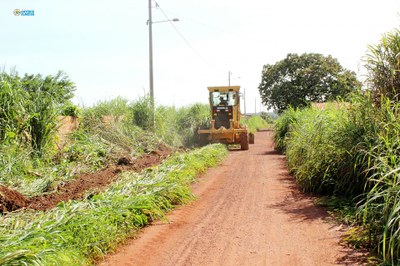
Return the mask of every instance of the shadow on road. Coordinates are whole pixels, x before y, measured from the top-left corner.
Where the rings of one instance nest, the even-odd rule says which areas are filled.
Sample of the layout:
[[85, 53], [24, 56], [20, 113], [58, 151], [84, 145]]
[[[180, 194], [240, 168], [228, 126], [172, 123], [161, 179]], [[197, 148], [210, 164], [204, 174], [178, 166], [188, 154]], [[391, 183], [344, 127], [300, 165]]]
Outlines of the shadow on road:
[[[345, 248], [337, 259], [336, 263], [340, 265], [369, 265], [368, 260], [369, 252], [366, 250], [355, 249], [348, 246], [343, 241], [345, 237], [344, 234], [350, 227], [341, 224], [332, 217], [323, 206], [319, 206], [314, 203], [318, 196], [307, 193], [304, 193], [296, 182], [293, 176], [289, 174], [284, 157], [275, 159], [282, 162], [280, 169], [281, 173], [276, 177], [283, 190], [290, 191], [277, 203], [268, 205], [265, 207], [275, 209], [288, 215], [288, 220], [295, 223], [312, 222], [312, 221], [321, 220], [329, 224], [329, 230], [341, 231], [342, 237], [340, 244]], [[264, 155], [280, 154], [274, 151], [267, 151]]]
[[273, 129], [265, 128], [267, 129], [259, 129], [258, 132], [273, 132]]
[[267, 151], [256, 155], [280, 155], [280, 152], [276, 150], [269, 150]]

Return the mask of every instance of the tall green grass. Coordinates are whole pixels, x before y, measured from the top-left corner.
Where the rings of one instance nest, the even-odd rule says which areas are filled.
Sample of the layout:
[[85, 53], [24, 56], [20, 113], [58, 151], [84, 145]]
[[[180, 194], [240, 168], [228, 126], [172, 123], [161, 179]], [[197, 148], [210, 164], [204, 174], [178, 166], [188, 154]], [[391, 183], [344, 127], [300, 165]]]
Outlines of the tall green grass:
[[400, 168], [400, 123], [399, 119], [400, 103], [395, 103], [386, 99], [382, 99], [377, 113], [379, 120], [376, 125], [374, 136], [370, 136], [371, 146], [361, 151], [365, 159], [366, 173], [368, 173], [368, 180], [366, 194], [360, 207], [360, 216], [364, 223], [368, 224], [375, 241], [379, 243], [379, 251], [382, 255], [384, 262], [389, 261], [398, 265], [400, 256], [400, 244], [399, 240], [400, 236], [400, 193], [400, 182], [399, 178]]
[[57, 126], [57, 118], [60, 113], [63, 106], [69, 99], [73, 97], [74, 85], [62, 71], [53, 76], [29, 75], [21, 77], [16, 73], [9, 74], [2, 72], [0, 76], [0, 144], [6, 144], [12, 142], [19, 144], [30, 143], [36, 155], [42, 156], [55, 147], [54, 139]]
[[[324, 110], [318, 109], [308, 108], [298, 112], [297, 116], [293, 115], [293, 109], [289, 113], [289, 117], [282, 120], [284, 122], [291, 121], [293, 122], [282, 129], [289, 130], [286, 134], [283, 140], [290, 169], [295, 175], [297, 180], [305, 191], [309, 191], [323, 193], [329, 193], [352, 194], [363, 189], [363, 184], [358, 185], [358, 181], [355, 177], [352, 165], [347, 163], [353, 159], [351, 148], [358, 143], [357, 137], [352, 134], [354, 125], [350, 122], [346, 109], [341, 109], [335, 104], [329, 104]], [[285, 124], [280, 121], [276, 125]]]
[[364, 58], [365, 67], [368, 72], [366, 85], [368, 86], [372, 93], [375, 102], [378, 104], [381, 97], [383, 95], [388, 98], [396, 101], [400, 100], [399, 96], [400, 90], [400, 67], [399, 63], [400, 43], [400, 29], [396, 29], [382, 35], [380, 42], [378, 44], [369, 46], [368, 52]]
[[245, 125], [247, 125], [248, 129], [250, 133], [254, 133], [261, 129], [268, 127], [268, 122], [261, 117], [259, 116], [253, 116], [249, 118], [240, 119], [242, 120], [240, 122]]
[[177, 134], [182, 137], [182, 145], [187, 146], [192, 146], [196, 143], [197, 131], [199, 127], [209, 124], [210, 118], [210, 108], [208, 104], [195, 103], [191, 105], [177, 109], [177, 121], [176, 125], [177, 129]]
[[[100, 102], [90, 108], [83, 108], [79, 118], [80, 128], [68, 136], [65, 142], [56, 144], [57, 116], [63, 112], [72, 112], [78, 114], [69, 101], [74, 86], [62, 73], [52, 76], [28, 75], [22, 77], [1, 73], [0, 78], [0, 171], [0, 183], [17, 190], [28, 196], [33, 196], [53, 192], [61, 182], [65, 182], [82, 173], [94, 171], [116, 161], [119, 156], [128, 154], [134, 157], [157, 149], [162, 142], [175, 146], [193, 146], [197, 129], [202, 124], [209, 119], [209, 105], [196, 104], [180, 108], [159, 106], [156, 111], [156, 127], [154, 132], [147, 132], [149, 103], [147, 96], [131, 101], [121, 98]], [[190, 200], [192, 196], [188, 185], [198, 173], [220, 161], [228, 153], [223, 145], [214, 145], [187, 154], [175, 155], [159, 167], [145, 171], [139, 175], [131, 173], [124, 174], [121, 181], [100, 195], [92, 195], [90, 190], [85, 201], [61, 203], [57, 208], [46, 212], [22, 211], [0, 218], [0, 265], [82, 265], [89, 264], [126, 237], [134, 230], [146, 224], [153, 219], [163, 217], [164, 213], [175, 205]]]
[[[97, 134], [106, 134], [110, 129], [113, 135], [115, 132], [115, 127], [124, 129], [125, 134], [130, 131], [129, 137], [132, 141], [131, 145], [136, 145], [144, 142], [141, 138], [140, 142], [135, 142], [135, 136], [141, 136], [146, 135], [163, 141], [170, 145], [178, 147], [183, 146], [189, 147], [195, 144], [197, 130], [201, 125], [206, 124], [209, 119], [210, 113], [208, 105], [198, 103], [178, 108], [166, 106], [157, 106], [155, 114], [155, 128], [153, 132], [148, 131], [150, 123], [150, 101], [147, 96], [143, 96], [134, 101], [129, 101], [122, 98], [117, 98], [113, 100], [98, 103], [92, 107], [85, 109], [83, 115], [83, 124], [89, 131], [93, 131]], [[104, 116], [110, 116], [114, 118], [111, 123], [106, 126], [102, 120]]]
[[21, 132], [26, 128], [27, 122], [27, 115], [25, 110], [26, 94], [21, 88], [20, 83], [15, 81], [19, 79], [16, 75], [12, 74], [11, 75], [4, 73], [0, 73], [0, 143], [4, 142], [8, 143], [14, 141], [18, 138], [20, 138], [19, 132]]
[[95, 196], [88, 194], [87, 199], [82, 201], [73, 201], [59, 204], [55, 209], [45, 212], [38, 212], [24, 211], [1, 218], [0, 235], [0, 265], [21, 265], [25, 264], [40, 265], [82, 265], [91, 264], [94, 259], [100, 259], [106, 252], [115, 248], [117, 244], [129, 236], [136, 230], [154, 219], [163, 218], [165, 212], [171, 209], [177, 204], [185, 203], [192, 199], [189, 184], [195, 180], [196, 176], [207, 168], [217, 164], [228, 154], [224, 145], [212, 145], [183, 154], [176, 154], [168, 159], [160, 166], [144, 171], [140, 174], [130, 173], [124, 173], [121, 179], [105, 192]]
[[[0, 73], [0, 183], [30, 196], [53, 192], [61, 182], [65, 182], [82, 173], [91, 172], [115, 162], [121, 156], [129, 155], [135, 157], [156, 150], [163, 142], [175, 146], [193, 147], [197, 128], [209, 119], [209, 105], [197, 104], [179, 108], [160, 106], [156, 109], [156, 129], [149, 133], [149, 99], [145, 96], [133, 101], [118, 97], [112, 100], [100, 102], [89, 108], [83, 108], [81, 112], [69, 102], [75, 85], [61, 72], [53, 76], [29, 75], [21, 77], [16, 74]], [[83, 265], [92, 263], [93, 259], [98, 258], [132, 233], [152, 220], [164, 217], [164, 213], [172, 208], [177, 204], [184, 203], [193, 198], [189, 185], [199, 173], [221, 161], [227, 153], [226, 148], [221, 145], [213, 145], [185, 154], [177, 154], [171, 157], [160, 166], [147, 170], [140, 174], [124, 173], [120, 181], [103, 193], [95, 195], [88, 191], [86, 200], [60, 203], [57, 208], [44, 212], [29, 211], [22, 210], [0, 218], [0, 265]], [[67, 136], [66, 140], [60, 143], [56, 136], [58, 117], [61, 113], [79, 114], [80, 128]]]
[[288, 140], [288, 135], [291, 130], [292, 125], [296, 123], [299, 115], [300, 117], [300, 112], [299, 112], [291, 107], [290, 107], [275, 121], [274, 128], [274, 141], [276, 149], [282, 152], [285, 152], [287, 144], [286, 145], [287, 138]]
[[399, 120], [400, 104], [383, 98], [379, 101], [380, 105], [376, 106], [370, 95], [358, 95], [351, 97], [347, 103], [337, 104], [329, 104], [324, 110], [309, 108], [301, 110], [289, 110], [280, 117], [276, 123], [275, 134], [278, 147], [285, 151], [289, 166], [300, 186], [306, 191], [319, 193], [344, 198], [352, 197], [354, 202], [359, 202], [356, 217], [358, 223], [363, 224], [370, 234], [370, 243], [376, 247], [384, 262], [398, 264], [400, 256], [400, 183], [399, 179], [400, 167], [400, 124]]
[[[79, 174], [94, 171], [110, 163], [114, 163], [122, 156], [128, 156], [137, 157], [144, 153], [157, 149], [159, 144], [163, 142], [176, 147], [184, 146], [189, 147], [194, 146], [197, 128], [209, 118], [209, 109], [207, 105], [195, 104], [181, 108], [162, 106], [157, 107], [156, 116], [156, 132], [151, 132], [144, 130], [142, 117], [138, 120], [133, 119], [140, 113], [139, 107], [147, 105], [149, 101], [144, 96], [132, 102], [119, 97], [111, 100], [100, 102], [91, 107], [82, 109], [79, 130], [70, 134], [64, 143], [55, 149], [55, 125], [53, 120], [57, 117], [58, 112], [51, 108], [44, 112], [38, 110], [46, 106], [41, 102], [37, 104], [37, 110], [20, 125], [17, 120], [10, 119], [17, 124], [7, 123], [7, 130], [3, 134], [3, 142], [0, 141], [0, 159], [0, 182], [29, 196], [33, 196], [54, 190], [60, 182], [67, 181]], [[29, 120], [38, 118], [41, 126], [35, 127], [39, 130], [43, 127], [49, 131], [41, 133], [42, 141], [31, 139], [35, 143], [41, 142], [46, 148], [40, 154], [36, 153], [38, 148], [23, 140], [21, 136], [12, 132], [29, 132]], [[14, 97], [11, 89], [0, 92], [0, 97]], [[10, 105], [10, 113], [3, 117], [3, 121], [18, 108], [13, 105]], [[46, 115], [50, 116], [47, 122], [43, 119]], [[18, 103], [10, 100], [11, 104]], [[37, 87], [33, 87], [34, 92]], [[39, 90], [39, 95], [43, 90]]]

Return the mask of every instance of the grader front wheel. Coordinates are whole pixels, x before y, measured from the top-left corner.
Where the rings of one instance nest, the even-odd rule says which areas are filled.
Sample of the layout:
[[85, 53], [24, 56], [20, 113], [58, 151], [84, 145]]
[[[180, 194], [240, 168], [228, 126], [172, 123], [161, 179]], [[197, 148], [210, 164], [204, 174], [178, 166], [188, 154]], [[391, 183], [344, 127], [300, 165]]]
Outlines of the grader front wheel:
[[240, 138], [241, 150], [248, 150], [249, 148], [248, 134], [246, 133], [241, 133]]

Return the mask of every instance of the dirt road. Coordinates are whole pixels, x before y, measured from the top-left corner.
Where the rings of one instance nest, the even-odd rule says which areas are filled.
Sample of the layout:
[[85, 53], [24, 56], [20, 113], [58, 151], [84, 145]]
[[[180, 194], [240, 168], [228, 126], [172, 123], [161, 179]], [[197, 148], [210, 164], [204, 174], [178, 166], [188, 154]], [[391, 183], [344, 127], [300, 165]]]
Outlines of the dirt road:
[[221, 166], [207, 172], [193, 188], [198, 198], [195, 202], [174, 211], [168, 216], [169, 222], [158, 222], [144, 229], [137, 239], [129, 241], [126, 245], [117, 250], [116, 254], [107, 257], [101, 265], [305, 265], [350, 265], [361, 264], [362, 255], [339, 244], [342, 232], [337, 224], [326, 221], [327, 214], [322, 208], [314, 206], [312, 198], [301, 193], [286, 169], [284, 157], [273, 150], [271, 132], [264, 131], [256, 134], [256, 144], [250, 146], [250, 151], [231, 151], [228, 157]]

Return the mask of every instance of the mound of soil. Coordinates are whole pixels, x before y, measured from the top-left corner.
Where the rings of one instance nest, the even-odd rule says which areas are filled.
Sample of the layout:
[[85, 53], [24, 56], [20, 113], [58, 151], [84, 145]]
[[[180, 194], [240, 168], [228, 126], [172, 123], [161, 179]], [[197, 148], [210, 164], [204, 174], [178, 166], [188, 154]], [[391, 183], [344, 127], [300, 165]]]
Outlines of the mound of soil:
[[4, 213], [16, 210], [27, 206], [28, 200], [20, 193], [16, 191], [10, 189], [4, 186], [0, 185], [0, 213]]
[[139, 172], [146, 168], [157, 165], [168, 156], [172, 151], [170, 148], [164, 145], [160, 145], [157, 150], [144, 155], [136, 159], [125, 157], [120, 158], [116, 163], [116, 165], [112, 165], [94, 173], [80, 175], [73, 180], [64, 184], [59, 185], [55, 192], [50, 193], [27, 199], [22, 194], [0, 185], [0, 212], [4, 213], [17, 210], [21, 208], [26, 208], [38, 210], [45, 210], [53, 208], [59, 203], [64, 201], [82, 199], [87, 191], [91, 191], [95, 194], [99, 193], [118, 178], [118, 174], [124, 171], [134, 171]]

